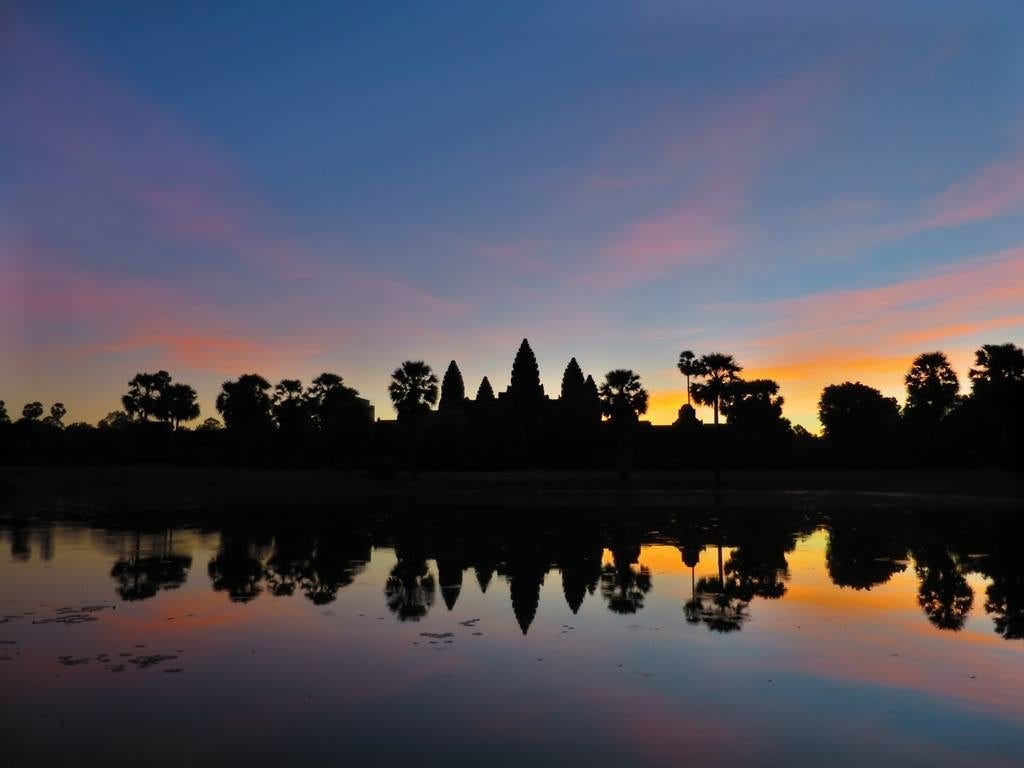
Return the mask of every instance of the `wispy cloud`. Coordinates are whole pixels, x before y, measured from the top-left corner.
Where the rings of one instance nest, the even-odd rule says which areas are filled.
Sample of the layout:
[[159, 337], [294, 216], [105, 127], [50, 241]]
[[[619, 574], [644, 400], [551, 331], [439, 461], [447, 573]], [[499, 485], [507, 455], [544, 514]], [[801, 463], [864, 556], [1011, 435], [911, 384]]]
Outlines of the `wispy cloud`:
[[816, 398], [823, 387], [839, 378], [860, 378], [895, 395], [902, 395], [902, 377], [915, 353], [939, 348], [953, 354], [963, 368], [973, 344], [983, 337], [997, 340], [1024, 327], [1024, 246], [991, 254], [974, 257], [957, 264], [928, 270], [919, 276], [871, 288], [822, 292], [780, 301], [756, 303], [736, 310], [744, 314], [743, 326], [752, 331], [747, 338], [737, 338], [737, 346], [756, 373], [779, 379], [791, 413], [798, 413], [804, 422], [814, 418]]
[[[807, 148], [818, 129], [814, 105], [835, 93], [843, 81], [849, 62], [835, 59], [773, 83], [752, 94], [707, 105], [697, 123], [680, 134], [667, 125], [660, 129], [671, 138], [660, 140], [648, 159], [633, 169], [591, 171], [583, 179], [584, 190], [593, 193], [619, 193], [654, 186], [664, 189], [685, 188], [672, 205], [636, 216], [611, 237], [578, 277], [580, 283], [603, 289], [633, 286], [682, 269], [721, 259], [750, 237], [745, 218], [758, 176], [790, 154]], [[681, 119], [670, 110], [659, 118], [670, 124]]]
[[7, 306], [3, 344], [23, 358], [71, 354], [75, 346], [97, 357], [145, 347], [166, 356], [166, 364], [219, 370], [276, 356], [289, 360], [319, 352], [348, 338], [371, 344], [393, 333], [413, 333], [426, 322], [444, 322], [467, 311], [469, 304], [437, 295], [360, 253], [337, 237], [297, 232], [273, 210], [225, 152], [154, 101], [100, 74], [89, 62], [11, 14], [4, 15], [6, 58], [15, 62], [0, 109], [0, 138], [14, 151], [19, 171], [8, 186], [2, 249], [9, 284], [18, 286]]
[[966, 177], [952, 184], [932, 200], [925, 204], [925, 215], [911, 226], [918, 229], [949, 228], [1013, 213], [1024, 213], [1024, 150], [1018, 148], [1012, 154], [988, 164]]

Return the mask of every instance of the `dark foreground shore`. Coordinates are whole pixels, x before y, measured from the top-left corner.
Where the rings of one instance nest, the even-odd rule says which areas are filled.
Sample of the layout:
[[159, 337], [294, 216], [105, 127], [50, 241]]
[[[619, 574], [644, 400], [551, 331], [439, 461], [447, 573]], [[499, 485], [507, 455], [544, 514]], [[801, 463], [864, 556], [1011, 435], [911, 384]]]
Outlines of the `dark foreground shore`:
[[210, 469], [160, 466], [132, 467], [0, 467], [0, 514], [56, 514], [67, 516], [97, 512], [188, 513], [342, 511], [354, 508], [420, 507], [468, 510], [512, 508], [579, 510], [625, 508], [769, 508], [822, 505], [865, 509], [912, 505], [918, 509], [1012, 508], [1024, 505], [1024, 478], [1018, 473], [995, 470], [907, 469], [901, 470], [737, 470], [725, 472], [723, 489], [715, 492], [710, 472], [638, 472], [627, 483], [606, 472], [560, 472], [426, 473], [414, 478], [404, 475], [388, 478], [336, 471], [235, 468]]

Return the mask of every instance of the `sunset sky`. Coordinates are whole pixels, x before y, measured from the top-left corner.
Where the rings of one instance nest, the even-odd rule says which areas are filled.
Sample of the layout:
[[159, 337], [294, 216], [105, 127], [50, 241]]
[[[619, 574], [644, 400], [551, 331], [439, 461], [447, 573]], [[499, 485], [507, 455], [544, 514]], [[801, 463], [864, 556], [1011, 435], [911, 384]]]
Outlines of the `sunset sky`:
[[734, 353], [749, 375], [778, 379], [791, 421], [817, 430], [816, 400], [825, 384], [857, 379], [903, 399], [902, 376], [916, 352], [943, 349], [965, 381], [972, 351], [983, 342], [1024, 342], [1024, 2], [703, 3], [263, 3], [25, 3], [0, 7], [0, 397], [15, 415], [28, 400], [64, 401], [70, 421], [94, 421], [116, 408], [134, 372], [163, 368], [199, 390], [203, 417], [211, 415], [220, 381], [253, 370], [273, 381], [335, 370], [389, 418], [388, 373], [405, 358], [424, 359], [440, 371], [456, 358], [472, 394], [484, 374], [503, 390], [519, 340], [529, 337], [548, 393], [555, 395], [570, 355], [598, 379], [611, 367], [633, 367], [652, 393], [650, 419], [668, 424], [686, 395], [675, 362], [681, 348]]

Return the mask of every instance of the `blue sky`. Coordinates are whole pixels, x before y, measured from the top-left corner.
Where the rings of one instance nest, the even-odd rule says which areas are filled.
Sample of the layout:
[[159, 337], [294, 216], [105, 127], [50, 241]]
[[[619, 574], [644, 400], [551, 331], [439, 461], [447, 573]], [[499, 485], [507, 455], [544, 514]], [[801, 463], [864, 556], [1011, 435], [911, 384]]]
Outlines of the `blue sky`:
[[612, 367], [633, 367], [652, 391], [652, 420], [670, 422], [684, 395], [674, 361], [680, 349], [734, 352], [750, 373], [779, 379], [791, 419], [814, 429], [816, 396], [826, 383], [858, 379], [900, 396], [902, 373], [920, 350], [945, 349], [965, 379], [971, 350], [984, 341], [1017, 341], [1024, 335], [1024, 8], [1017, 3], [821, 3], [642, 4], [281, 4], [247, 4], [31, 3], [0, 13], [4, 76], [0, 76], [0, 254], [5, 272], [0, 348], [6, 356], [0, 394], [15, 411], [27, 399], [64, 400], [74, 418], [94, 420], [112, 409], [135, 371], [162, 367], [199, 388], [205, 417], [222, 379], [255, 370], [272, 379], [336, 370], [387, 414], [387, 373], [405, 357], [423, 358], [440, 370], [457, 358], [472, 390], [483, 374], [503, 388], [520, 338], [530, 337], [551, 392], [571, 354], [596, 378]]

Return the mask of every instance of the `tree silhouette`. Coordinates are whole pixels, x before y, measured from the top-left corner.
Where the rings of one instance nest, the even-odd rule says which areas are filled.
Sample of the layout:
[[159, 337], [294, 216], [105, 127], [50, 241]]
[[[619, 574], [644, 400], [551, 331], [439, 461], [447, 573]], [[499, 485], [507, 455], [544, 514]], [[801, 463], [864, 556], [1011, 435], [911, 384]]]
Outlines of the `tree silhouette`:
[[905, 377], [907, 392], [906, 411], [908, 416], [917, 417], [936, 423], [952, 409], [956, 402], [959, 389], [959, 380], [944, 353], [936, 351], [917, 355]]
[[677, 365], [679, 370], [686, 380], [687, 404], [691, 403], [691, 377], [697, 377], [702, 375], [704, 371], [703, 362], [690, 350], [685, 350], [680, 353]]
[[703, 623], [711, 631], [725, 634], [740, 630], [750, 618], [749, 603], [722, 590], [720, 582], [715, 578], [702, 577], [697, 583], [696, 596], [684, 604], [684, 615], [688, 623], [695, 624]]
[[476, 402], [482, 404], [494, 402], [495, 396], [491, 385], [487, 376], [484, 376], [478, 388], [476, 396]]
[[438, 380], [428, 365], [422, 361], [404, 361], [400, 367], [394, 370], [389, 388], [389, 394], [398, 416], [398, 421], [404, 428], [408, 453], [410, 470], [414, 476], [417, 472], [417, 438], [420, 428], [429, 416], [432, 405], [438, 400]]
[[895, 398], [883, 396], [878, 390], [858, 382], [846, 382], [841, 384], [827, 386], [823, 391], [819, 401], [818, 410], [825, 438], [845, 450], [863, 450], [883, 440], [885, 436], [893, 431], [898, 421], [899, 407]]
[[695, 590], [691, 595], [691, 599], [684, 603], [684, 617], [689, 624], [703, 623], [711, 632], [728, 633], [740, 630], [750, 617], [748, 610], [749, 601], [743, 599], [734, 593], [733, 585], [725, 579], [722, 546], [720, 542], [717, 546], [718, 576], [712, 577], [703, 577], [697, 581]]
[[38, 400], [25, 405], [22, 410], [22, 416], [25, 420], [32, 421], [38, 420], [44, 412], [43, 406]]
[[745, 431], [764, 434], [789, 429], [789, 423], [782, 415], [783, 398], [778, 394], [779, 386], [775, 381], [768, 379], [758, 379], [752, 380], [734, 379], [724, 387], [721, 399], [721, 411], [731, 425]]
[[973, 604], [973, 592], [964, 575], [961, 563], [944, 548], [930, 546], [912, 552], [915, 560], [915, 571], [919, 580], [918, 603], [931, 623], [941, 629], [956, 631], [962, 630]]
[[342, 376], [329, 372], [324, 372], [314, 379], [309, 389], [306, 393], [306, 397], [311, 404], [314, 415], [318, 412], [328, 394], [340, 387], [345, 387]]
[[121, 399], [125, 410], [131, 418], [146, 421], [153, 419], [162, 420], [166, 418], [165, 404], [163, 400], [163, 395], [171, 383], [171, 376], [167, 371], [161, 370], [154, 373], [138, 373], [129, 382], [129, 390]]
[[985, 611], [993, 617], [995, 631], [1006, 639], [1024, 639], [1024, 575], [1015, 561], [1010, 567], [1000, 569], [991, 575], [992, 581], [986, 591]]
[[1024, 382], [1024, 350], [1011, 343], [1004, 344], [985, 344], [975, 352], [975, 367], [969, 370], [969, 374], [975, 394], [983, 393], [987, 390], [1000, 388], [1006, 385], [1018, 385]]
[[984, 344], [975, 354], [975, 367], [968, 372], [973, 386], [970, 405], [980, 428], [981, 448], [998, 461], [1012, 463], [1015, 455], [1019, 456], [1024, 450], [1024, 350], [1013, 344]]
[[321, 373], [313, 382], [306, 394], [306, 404], [314, 423], [327, 433], [347, 435], [351, 438], [359, 438], [369, 428], [372, 418], [368, 403], [361, 398], [358, 391], [344, 384], [342, 377], [332, 373]]
[[692, 391], [693, 399], [699, 404], [712, 406], [714, 414], [714, 424], [718, 426], [721, 400], [728, 390], [729, 385], [736, 379], [743, 369], [735, 360], [733, 356], [718, 352], [714, 352], [701, 356], [699, 371], [696, 375], [704, 379], [704, 381], [692, 384]]
[[426, 560], [421, 557], [400, 557], [387, 579], [384, 589], [386, 601], [389, 609], [402, 621], [416, 621], [425, 616], [435, 600], [436, 586], [434, 578], [429, 572]]
[[63, 403], [58, 402], [51, 405], [49, 416], [43, 420], [46, 425], [60, 429], [64, 428], [63, 419], [68, 412]]
[[221, 534], [221, 541], [218, 551], [208, 564], [208, 572], [214, 591], [227, 591], [230, 601], [244, 603], [254, 600], [263, 590], [264, 563], [261, 554], [247, 537], [233, 532], [226, 531]]
[[131, 417], [124, 411], [113, 411], [109, 413], [98, 422], [98, 426], [103, 429], [123, 429], [131, 424]]
[[127, 556], [117, 561], [111, 569], [111, 576], [117, 583], [117, 593], [124, 601], [134, 601], [147, 599], [156, 595], [159, 591], [179, 588], [186, 582], [192, 563], [192, 556], [177, 554], [173, 551], [173, 534], [169, 531], [156, 554], [148, 555], [142, 554], [141, 533], [136, 531], [133, 551]]
[[6, 409], [5, 401], [0, 400], [0, 424], [10, 424], [10, 419]]
[[308, 429], [311, 423], [310, 410], [307, 406], [307, 395], [300, 380], [296, 379], [283, 379], [274, 388], [271, 407], [273, 416], [279, 427], [283, 432], [291, 434], [300, 434]]
[[618, 437], [618, 472], [621, 479], [629, 479], [633, 449], [633, 429], [640, 415], [646, 413], [648, 401], [648, 393], [641, 385], [639, 376], [629, 369], [618, 369], [608, 372], [599, 392], [602, 411], [617, 429]]
[[438, 398], [438, 380], [428, 365], [422, 361], [406, 361], [394, 370], [389, 388], [389, 395], [398, 414], [398, 421], [409, 424], [419, 423], [424, 419]]
[[605, 381], [598, 390], [603, 413], [616, 423], [628, 423], [635, 422], [639, 416], [647, 412], [648, 393], [641, 385], [639, 376], [629, 369], [615, 369], [607, 373]]
[[359, 537], [331, 537], [318, 538], [305, 568], [302, 573], [300, 584], [303, 595], [315, 605], [325, 605], [334, 601], [340, 589], [353, 583], [354, 579], [365, 569], [370, 559], [370, 551], [366, 541]]
[[728, 580], [728, 592], [748, 603], [755, 597], [770, 599], [780, 599], [786, 592], [786, 582], [789, 578], [788, 564], [784, 555], [793, 542], [787, 538], [781, 540], [765, 531], [756, 534], [734, 549], [724, 567], [724, 571]]
[[906, 567], [902, 561], [906, 554], [906, 547], [893, 539], [892, 532], [881, 522], [867, 520], [856, 522], [845, 519], [834, 520], [830, 528], [826, 551], [826, 567], [830, 578], [836, 586], [852, 588], [856, 590], [869, 590], [888, 581], [897, 573], [902, 573]]
[[645, 596], [652, 589], [652, 576], [647, 566], [637, 565], [640, 552], [639, 547], [615, 547], [612, 552], [614, 564], [602, 566], [600, 580], [600, 589], [602, 597], [607, 601], [609, 610], [621, 614], [633, 614], [642, 609]]
[[171, 375], [167, 371], [161, 370], [154, 373], [139, 373], [129, 381], [129, 390], [121, 399], [126, 412], [130, 418], [142, 421], [156, 420], [165, 422], [176, 429], [184, 422], [198, 418], [200, 412], [195, 389], [188, 385], [180, 383], [173, 383]]
[[461, 409], [466, 401], [464, 381], [456, 362], [452, 359], [443, 378], [438, 407], [440, 411], [449, 411]]
[[266, 430], [272, 428], [272, 400], [269, 392], [271, 384], [257, 374], [244, 374], [236, 380], [224, 382], [215, 402], [217, 410], [221, 414], [228, 429], [234, 430], [255, 431]]
[[175, 383], [168, 386], [161, 397], [164, 415], [167, 420], [172, 423], [174, 429], [178, 429], [182, 422], [192, 421], [200, 416], [200, 408], [197, 401], [197, 394], [195, 389], [187, 384]]

